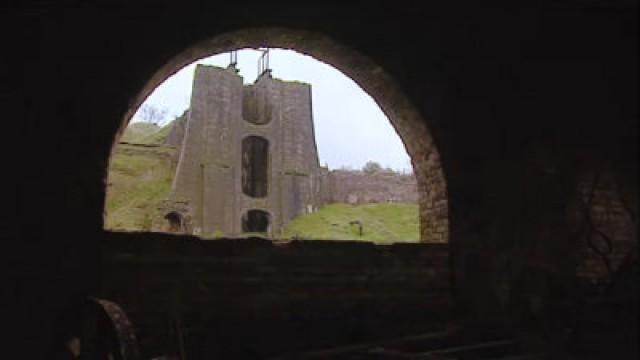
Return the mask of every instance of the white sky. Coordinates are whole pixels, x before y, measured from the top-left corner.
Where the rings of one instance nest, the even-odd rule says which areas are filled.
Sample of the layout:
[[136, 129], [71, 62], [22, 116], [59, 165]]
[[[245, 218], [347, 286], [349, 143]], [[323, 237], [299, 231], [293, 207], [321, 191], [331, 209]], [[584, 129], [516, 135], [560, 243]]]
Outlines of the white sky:
[[[308, 56], [290, 50], [270, 49], [270, 63], [273, 77], [285, 80], [297, 80], [312, 84], [312, 103], [316, 140], [321, 164], [336, 169], [344, 166], [359, 169], [368, 161], [376, 161], [384, 167], [390, 167], [399, 171], [411, 171], [411, 164], [403, 144], [387, 118], [373, 99], [348, 77], [333, 67]], [[168, 113], [168, 121], [183, 113], [189, 106], [195, 64], [206, 64], [226, 67], [229, 63], [229, 54], [225, 53], [200, 60], [183, 68], [164, 82], [146, 99], [145, 103], [161, 108], [166, 108]], [[258, 59], [261, 53], [254, 50], [239, 50], [238, 55], [238, 67], [245, 83], [252, 83], [257, 75]], [[134, 115], [133, 122], [140, 120]]]

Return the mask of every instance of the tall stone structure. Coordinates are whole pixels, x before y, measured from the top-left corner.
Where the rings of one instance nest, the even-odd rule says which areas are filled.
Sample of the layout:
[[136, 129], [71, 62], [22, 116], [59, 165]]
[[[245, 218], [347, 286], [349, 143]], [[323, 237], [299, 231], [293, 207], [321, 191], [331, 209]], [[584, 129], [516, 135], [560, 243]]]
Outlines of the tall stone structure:
[[311, 85], [299, 82], [288, 82], [273, 78], [269, 69], [262, 73], [252, 85], [244, 86], [242, 78], [233, 66], [226, 68], [198, 65], [195, 71], [190, 109], [186, 121], [177, 168], [169, 201], [165, 203], [163, 211], [172, 228], [204, 236], [227, 235], [256, 232], [277, 236], [284, 225], [298, 215], [313, 211], [327, 199], [323, 194], [328, 175], [328, 170], [319, 166], [312, 117]]

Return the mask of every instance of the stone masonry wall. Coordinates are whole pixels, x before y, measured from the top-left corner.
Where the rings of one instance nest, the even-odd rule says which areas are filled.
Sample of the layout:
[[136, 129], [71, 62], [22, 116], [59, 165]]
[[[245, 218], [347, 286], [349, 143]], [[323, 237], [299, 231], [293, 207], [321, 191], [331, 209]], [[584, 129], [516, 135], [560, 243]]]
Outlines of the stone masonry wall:
[[[270, 223], [268, 233], [276, 236], [287, 222], [299, 215], [317, 208], [321, 189], [313, 184], [320, 171], [313, 127], [310, 85], [297, 82], [287, 82], [272, 78], [269, 70], [265, 72], [251, 85], [243, 86], [242, 78], [234, 67], [224, 68], [198, 65], [196, 69], [190, 109], [186, 122], [183, 141], [179, 140], [182, 122], [176, 122], [176, 128], [167, 139], [173, 143], [182, 143], [179, 163], [171, 195], [172, 201], [187, 202], [191, 210], [194, 233], [208, 236], [224, 234], [235, 235], [242, 233], [242, 218], [249, 210], [261, 210], [269, 213]], [[243, 139], [250, 136], [259, 137], [268, 142], [267, 167], [267, 192], [265, 197], [253, 197], [243, 193], [241, 181], [243, 174]]]
[[634, 221], [634, 214], [637, 210], [637, 204], [624, 202], [624, 187], [611, 169], [604, 167], [587, 172], [579, 181], [576, 196], [570, 208], [570, 218], [574, 221], [575, 232], [578, 237], [578, 259], [577, 276], [592, 282], [607, 281], [620, 267], [629, 256], [637, 256], [637, 225]]
[[[277, 237], [283, 227], [293, 218], [314, 211], [327, 202], [363, 203], [372, 202], [401, 202], [418, 203], [420, 207], [421, 237], [424, 242], [448, 242], [448, 203], [446, 197], [446, 184], [437, 153], [430, 144], [416, 143], [417, 139], [428, 138], [426, 131], [407, 131], [396, 123], [396, 129], [404, 138], [416, 171], [415, 176], [376, 174], [366, 176], [357, 172], [329, 171], [319, 166], [313, 123], [310, 85], [297, 82], [287, 82], [272, 78], [269, 70], [260, 75], [253, 85], [242, 86], [242, 79], [234, 68], [222, 68], [199, 65], [196, 70], [193, 93], [180, 158], [185, 164], [178, 167], [172, 200], [189, 201], [195, 233], [209, 236], [218, 233], [236, 235], [242, 232], [240, 219], [248, 211], [254, 209], [266, 211], [270, 217], [269, 235]], [[269, 141], [269, 161], [268, 195], [264, 198], [252, 198], [242, 193], [240, 179], [242, 175], [240, 143], [245, 136], [260, 136]], [[174, 142], [180, 132], [178, 128], [170, 134]]]
[[414, 176], [388, 172], [367, 173], [360, 171], [338, 170], [333, 170], [329, 175], [331, 183], [330, 194], [330, 202], [359, 204], [363, 203], [380, 202], [392, 202], [417, 203], [418, 199], [417, 184]]
[[305, 241], [277, 244], [261, 239], [202, 241], [195, 237], [187, 238], [164, 234], [146, 234], [106, 233], [103, 243], [103, 280], [100, 295], [121, 305], [132, 319], [146, 359], [178, 350], [175, 324], [180, 324], [186, 349], [204, 351], [189, 354], [190, 358], [267, 358], [283, 351], [299, 351], [406, 336], [442, 329], [444, 320], [451, 315], [449, 287], [448, 247], [440, 244], [399, 244], [379, 246], [367, 242]]

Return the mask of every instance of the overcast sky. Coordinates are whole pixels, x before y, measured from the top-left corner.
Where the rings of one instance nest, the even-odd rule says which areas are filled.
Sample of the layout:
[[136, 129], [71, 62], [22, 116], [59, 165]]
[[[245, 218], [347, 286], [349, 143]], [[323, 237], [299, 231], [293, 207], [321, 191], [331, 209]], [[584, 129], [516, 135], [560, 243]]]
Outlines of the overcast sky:
[[[384, 167], [390, 167], [396, 170], [411, 170], [410, 160], [400, 139], [387, 118], [372, 98], [349, 78], [331, 66], [305, 55], [290, 50], [270, 49], [270, 66], [273, 76], [280, 79], [303, 81], [312, 85], [312, 101], [316, 140], [319, 153], [320, 163], [334, 169], [344, 166], [359, 169], [369, 160], [376, 161]], [[226, 67], [229, 63], [229, 53], [203, 59], [185, 67], [161, 84], [149, 97], [145, 103], [161, 108], [167, 108], [169, 120], [183, 113], [189, 106], [195, 64], [199, 63]], [[260, 52], [253, 50], [239, 50], [238, 55], [238, 67], [245, 83], [252, 83], [256, 77]], [[133, 121], [139, 121], [135, 115]]]

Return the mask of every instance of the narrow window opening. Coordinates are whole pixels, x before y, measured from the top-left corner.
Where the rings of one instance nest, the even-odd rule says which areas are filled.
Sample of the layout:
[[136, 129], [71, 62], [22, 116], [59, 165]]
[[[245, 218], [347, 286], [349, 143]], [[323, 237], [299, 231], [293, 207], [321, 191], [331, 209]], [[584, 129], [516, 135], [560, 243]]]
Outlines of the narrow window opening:
[[256, 136], [248, 136], [242, 142], [242, 188], [244, 193], [249, 196], [259, 198], [266, 197], [268, 190], [268, 172], [269, 142], [264, 138]]

